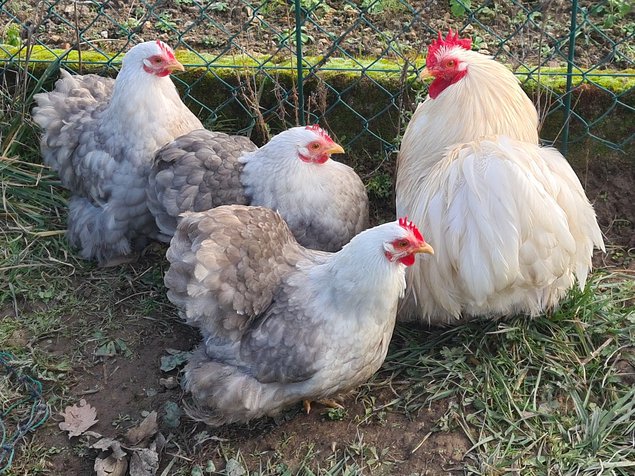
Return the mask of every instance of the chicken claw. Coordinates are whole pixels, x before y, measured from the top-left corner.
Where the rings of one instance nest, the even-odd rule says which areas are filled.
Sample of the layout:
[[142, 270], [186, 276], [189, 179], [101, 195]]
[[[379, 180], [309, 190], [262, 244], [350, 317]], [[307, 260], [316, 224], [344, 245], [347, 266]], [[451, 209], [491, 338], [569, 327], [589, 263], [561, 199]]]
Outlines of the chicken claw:
[[[339, 403], [333, 399], [322, 399], [314, 401], [327, 407], [335, 409], [344, 409], [344, 406]], [[311, 412], [311, 400], [303, 400], [303, 407], [307, 415]]]

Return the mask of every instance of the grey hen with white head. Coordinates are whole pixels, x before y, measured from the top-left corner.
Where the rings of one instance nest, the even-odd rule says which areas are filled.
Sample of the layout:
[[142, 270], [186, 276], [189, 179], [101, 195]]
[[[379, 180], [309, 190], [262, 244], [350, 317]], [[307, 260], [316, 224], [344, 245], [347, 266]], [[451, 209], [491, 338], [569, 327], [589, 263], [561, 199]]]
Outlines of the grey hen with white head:
[[194, 406], [188, 410], [191, 416], [214, 426], [276, 414], [295, 402], [324, 399], [362, 384], [379, 368], [384, 361], [395, 323], [398, 300], [405, 290], [405, 269], [414, 263], [416, 253], [433, 253], [415, 225], [404, 219], [375, 227], [358, 234], [336, 254], [307, 249], [298, 244], [280, 215], [268, 208], [233, 205], [198, 213], [186, 213], [179, 224], [167, 254], [170, 265], [165, 277], [169, 298], [180, 310], [181, 317], [201, 331], [204, 340], [186, 366], [184, 386], [194, 397]]
[[169, 241], [175, 230], [179, 214], [188, 211], [204, 211], [220, 205], [242, 204], [263, 206], [278, 211], [286, 221], [298, 242], [309, 248], [335, 252], [368, 226], [368, 200], [364, 184], [351, 167], [331, 159], [331, 155], [345, 151], [321, 128], [316, 125], [291, 128], [276, 135], [266, 144], [258, 149], [248, 138], [203, 130], [193, 131], [177, 139], [160, 150], [150, 175], [148, 189], [148, 205], [154, 216], [161, 231], [160, 240]]
[[131, 260], [134, 252], [143, 247], [146, 238], [156, 235], [156, 226], [146, 204], [145, 191], [148, 173], [156, 150], [180, 135], [203, 126], [182, 102], [169, 75], [176, 70], [184, 70], [170, 47], [159, 40], [137, 44], [125, 54], [116, 80], [95, 75], [72, 75], [63, 71], [53, 91], [34, 95], [37, 105], [33, 110], [33, 118], [43, 131], [40, 144], [44, 162], [58, 172], [62, 183], [72, 193], [69, 205], [68, 238], [72, 245], [80, 247], [82, 256], [87, 259], [97, 259], [100, 265], [107, 266]]

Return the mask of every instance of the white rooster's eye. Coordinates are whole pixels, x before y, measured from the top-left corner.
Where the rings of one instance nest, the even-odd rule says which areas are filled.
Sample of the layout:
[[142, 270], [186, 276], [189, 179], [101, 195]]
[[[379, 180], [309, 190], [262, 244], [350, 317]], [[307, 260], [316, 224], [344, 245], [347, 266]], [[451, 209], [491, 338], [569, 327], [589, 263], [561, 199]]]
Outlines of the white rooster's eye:
[[446, 63], [446, 67], [453, 68], [456, 64], [455, 60], [448, 60]]
[[400, 240], [398, 243], [398, 247], [403, 248], [407, 247], [409, 243], [407, 240]]
[[317, 142], [312, 142], [309, 147], [314, 150], [316, 150], [320, 148], [320, 144]]

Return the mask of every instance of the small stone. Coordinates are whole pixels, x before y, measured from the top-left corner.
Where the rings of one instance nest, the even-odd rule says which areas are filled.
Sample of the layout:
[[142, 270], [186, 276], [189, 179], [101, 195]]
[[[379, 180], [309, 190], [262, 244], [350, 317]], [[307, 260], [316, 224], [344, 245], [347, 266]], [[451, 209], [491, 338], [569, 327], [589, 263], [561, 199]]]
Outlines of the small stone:
[[105, 39], [106, 39], [110, 36], [109, 35], [107, 30], [104, 30], [100, 32], [100, 36]]
[[173, 389], [179, 386], [175, 376], [171, 376], [167, 378], [161, 378], [159, 381], [160, 384], [167, 389]]
[[158, 391], [154, 388], [149, 388], [145, 390], [145, 393], [147, 397], [151, 397], [157, 395]]

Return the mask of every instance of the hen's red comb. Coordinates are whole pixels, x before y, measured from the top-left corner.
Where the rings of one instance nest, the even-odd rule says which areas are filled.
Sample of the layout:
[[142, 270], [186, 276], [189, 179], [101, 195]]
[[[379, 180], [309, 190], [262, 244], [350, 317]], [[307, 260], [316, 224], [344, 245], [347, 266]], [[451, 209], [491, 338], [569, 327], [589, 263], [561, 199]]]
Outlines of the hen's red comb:
[[464, 49], [471, 50], [472, 40], [471, 38], [459, 38], [458, 32], [454, 32], [450, 28], [445, 40], [442, 36], [441, 30], [438, 33], [438, 38], [429, 46], [428, 51], [428, 56], [435, 56], [439, 49], [443, 47], [448, 48], [455, 46], [459, 46]]
[[333, 141], [329, 134], [317, 124], [313, 124], [315, 125], [309, 125], [304, 128], [311, 131], [312, 131], [318, 134], [323, 138], [328, 141], [332, 142]]
[[399, 218], [398, 222], [401, 227], [407, 230], [411, 231], [418, 240], [425, 241], [422, 235], [419, 230], [416, 226], [412, 221], [408, 222], [408, 218], [407, 216], [405, 217]]
[[159, 47], [169, 59], [175, 59], [175, 56], [172, 49], [166, 44], [160, 40], [157, 40], [156, 43]]

